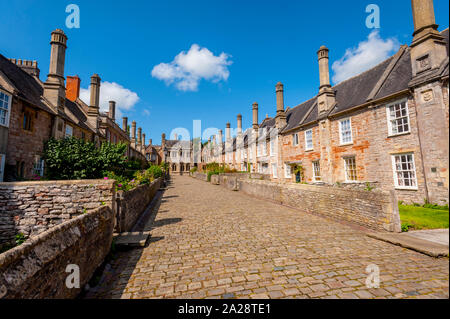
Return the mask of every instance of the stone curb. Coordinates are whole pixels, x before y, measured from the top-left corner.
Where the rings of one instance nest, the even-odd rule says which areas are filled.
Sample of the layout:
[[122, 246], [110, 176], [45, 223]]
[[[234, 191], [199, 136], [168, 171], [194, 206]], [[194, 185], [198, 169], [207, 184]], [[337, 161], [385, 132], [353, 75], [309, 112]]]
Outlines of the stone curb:
[[416, 238], [410, 236], [406, 233], [399, 234], [385, 233], [368, 233], [367, 235], [368, 237], [376, 239], [409, 249], [437, 258], [442, 257], [449, 257], [449, 247], [445, 245], [440, 244]]

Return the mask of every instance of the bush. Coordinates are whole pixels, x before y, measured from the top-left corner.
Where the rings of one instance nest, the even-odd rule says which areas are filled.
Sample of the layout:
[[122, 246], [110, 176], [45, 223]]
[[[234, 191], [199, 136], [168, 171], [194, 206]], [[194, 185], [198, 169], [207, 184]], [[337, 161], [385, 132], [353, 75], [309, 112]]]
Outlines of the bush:
[[97, 179], [103, 177], [107, 171], [111, 171], [117, 174], [122, 174], [126, 169], [126, 158], [124, 155], [127, 145], [122, 143], [117, 144], [103, 143], [99, 149], [93, 143], [72, 137], [58, 140], [52, 138], [44, 143], [44, 153], [43, 157], [46, 163], [46, 175], [48, 179], [53, 180], [88, 179]]
[[198, 171], [198, 168], [197, 167], [193, 167], [190, 171], [190, 173], [193, 173]]
[[402, 223], [401, 228], [402, 232], [408, 232], [409, 230], [409, 228], [413, 228], [413, 225], [410, 224], [406, 222], [407, 223]]
[[153, 166], [149, 166], [151, 167], [147, 169], [147, 171], [150, 175], [151, 176], [155, 179], [159, 178], [163, 175], [163, 171], [161, 167], [156, 165], [152, 165]]

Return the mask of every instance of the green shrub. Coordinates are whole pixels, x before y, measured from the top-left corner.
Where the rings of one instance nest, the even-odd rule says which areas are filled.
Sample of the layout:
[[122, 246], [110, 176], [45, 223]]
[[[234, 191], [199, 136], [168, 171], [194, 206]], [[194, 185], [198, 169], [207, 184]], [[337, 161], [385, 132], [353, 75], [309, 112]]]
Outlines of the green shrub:
[[405, 222], [407, 223], [402, 223], [401, 228], [402, 232], [408, 232], [409, 230], [409, 228], [413, 228], [413, 225], [409, 223]]
[[190, 171], [190, 173], [193, 173], [198, 171], [198, 168], [197, 167], [193, 167]]
[[163, 175], [163, 171], [161, 167], [156, 165], [151, 165], [147, 170], [147, 171], [150, 175], [151, 176], [155, 179], [159, 178]]

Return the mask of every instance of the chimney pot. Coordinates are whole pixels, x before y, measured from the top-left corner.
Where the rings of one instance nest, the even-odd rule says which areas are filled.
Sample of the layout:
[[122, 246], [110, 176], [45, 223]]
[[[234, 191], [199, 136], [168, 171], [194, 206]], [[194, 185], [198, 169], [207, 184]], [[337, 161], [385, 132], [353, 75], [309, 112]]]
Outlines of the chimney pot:
[[76, 101], [79, 96], [81, 79], [77, 76], [67, 76], [66, 81], [66, 97], [73, 102]]

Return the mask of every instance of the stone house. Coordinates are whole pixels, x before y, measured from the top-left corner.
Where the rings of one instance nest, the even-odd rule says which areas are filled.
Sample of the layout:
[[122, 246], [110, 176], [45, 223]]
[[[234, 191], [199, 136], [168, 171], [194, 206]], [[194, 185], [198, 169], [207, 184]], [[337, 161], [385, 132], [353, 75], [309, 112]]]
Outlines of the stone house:
[[[320, 80], [320, 86], [316, 96], [292, 108], [284, 109], [284, 84], [276, 84], [276, 116], [258, 124], [258, 104], [253, 103], [253, 125], [249, 140], [243, 145], [252, 171], [271, 175], [272, 179], [281, 182], [300, 182], [341, 185], [347, 187], [365, 188], [369, 185], [382, 189], [395, 189], [399, 199], [408, 202], [429, 202], [443, 204], [448, 203], [449, 175], [449, 119], [448, 82], [449, 66], [448, 43], [449, 29], [439, 32], [435, 20], [432, 0], [412, 0], [414, 27], [413, 40], [410, 46], [402, 45], [397, 53], [369, 70], [333, 86], [330, 84], [329, 67], [329, 49], [323, 46], [317, 51]], [[244, 166], [243, 156], [234, 157], [238, 159], [234, 164], [236, 168]]]
[[[0, 180], [11, 181], [22, 179], [31, 179], [43, 175], [45, 164], [42, 158], [44, 142], [52, 137], [58, 139], [72, 136], [94, 142], [98, 145], [108, 139], [109, 127], [118, 135], [117, 141], [126, 139], [126, 135], [114, 122], [111, 117], [99, 114], [100, 78], [95, 74], [91, 79], [91, 100], [89, 106], [79, 99], [80, 81], [78, 77], [67, 77], [67, 88], [65, 84], [66, 79], [64, 73], [67, 38], [62, 30], [58, 29], [51, 33], [51, 50], [49, 74], [45, 82], [41, 81], [39, 77], [40, 73], [37, 62], [17, 59], [8, 59], [0, 54]], [[140, 152], [140, 156], [145, 159], [144, 155]]]
[[169, 170], [169, 174], [179, 175], [188, 174], [191, 169], [198, 166], [198, 163], [194, 163], [193, 145], [192, 141], [183, 140], [179, 140], [176, 133], [173, 140], [166, 140], [164, 132], [161, 139], [161, 147], [162, 161], [168, 164]]

